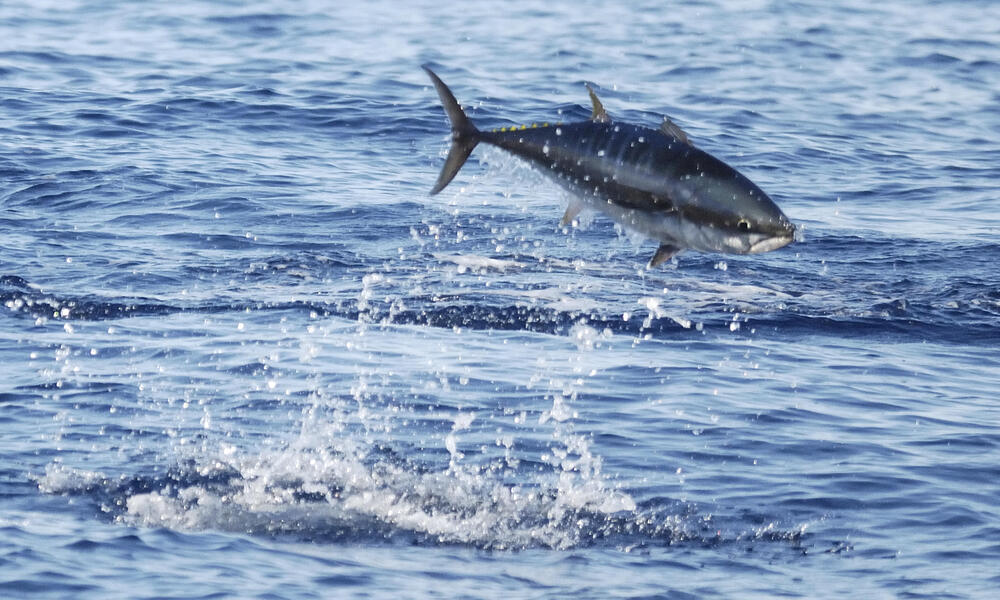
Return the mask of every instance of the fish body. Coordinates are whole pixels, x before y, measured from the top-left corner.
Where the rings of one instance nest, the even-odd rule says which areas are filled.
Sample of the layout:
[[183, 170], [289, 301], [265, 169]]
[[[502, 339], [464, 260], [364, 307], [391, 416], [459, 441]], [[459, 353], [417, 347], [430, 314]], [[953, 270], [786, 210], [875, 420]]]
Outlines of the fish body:
[[685, 133], [668, 118], [660, 129], [612, 121], [591, 89], [594, 112], [590, 121], [553, 125], [545, 124], [480, 131], [471, 123], [445, 84], [425, 65], [451, 121], [453, 144], [432, 194], [437, 193], [449, 183], [478, 143], [488, 143], [523, 159], [575, 194], [562, 220], [567, 225], [584, 208], [596, 209], [628, 228], [661, 242], [650, 263], [654, 267], [684, 249], [737, 254], [761, 253], [783, 247], [793, 241], [795, 228], [773, 201], [758, 186], [724, 162], [693, 145]]

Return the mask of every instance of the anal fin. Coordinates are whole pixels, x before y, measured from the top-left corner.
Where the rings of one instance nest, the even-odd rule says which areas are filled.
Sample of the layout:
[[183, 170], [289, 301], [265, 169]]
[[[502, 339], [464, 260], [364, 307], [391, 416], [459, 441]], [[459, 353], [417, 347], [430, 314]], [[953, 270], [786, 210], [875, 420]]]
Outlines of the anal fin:
[[651, 259], [648, 265], [649, 268], [654, 268], [669, 260], [683, 249], [667, 243], [661, 243]]
[[580, 203], [571, 201], [568, 205], [566, 210], [560, 221], [560, 226], [565, 227], [571, 225], [583, 209], [583, 205]]

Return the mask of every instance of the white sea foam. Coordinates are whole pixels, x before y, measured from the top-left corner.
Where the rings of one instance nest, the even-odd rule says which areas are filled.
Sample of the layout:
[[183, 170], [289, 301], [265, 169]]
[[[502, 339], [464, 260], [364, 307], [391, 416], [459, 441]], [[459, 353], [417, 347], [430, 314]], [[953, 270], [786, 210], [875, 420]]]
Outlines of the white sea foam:
[[648, 315], [643, 324], [643, 328], [649, 328], [652, 324], [653, 319], [669, 318], [685, 329], [692, 328], [692, 320], [669, 313], [661, 308], [661, 302], [659, 298], [649, 297], [640, 297], [637, 302], [648, 310]]
[[509, 269], [515, 269], [525, 267], [524, 263], [513, 260], [503, 260], [469, 254], [452, 254], [436, 253], [432, 255], [438, 260], [444, 262], [450, 262], [457, 265], [459, 274], [467, 271], [471, 271], [475, 272], [489, 270], [494, 270], [503, 272]]
[[103, 472], [71, 468], [59, 463], [51, 463], [46, 466], [44, 475], [34, 477], [41, 492], [57, 494], [78, 490], [98, 485], [107, 480], [107, 476]]
[[[166, 477], [133, 475], [119, 477], [53, 463], [37, 479], [41, 491], [60, 494], [89, 493], [96, 488], [113, 498], [105, 507], [121, 524], [192, 531], [217, 530], [261, 534], [372, 541], [406, 536], [441, 543], [456, 543], [496, 549], [535, 547], [570, 548], [601, 535], [616, 518], [628, 520], [637, 506], [630, 496], [603, 476], [601, 458], [591, 453], [589, 437], [572, 432], [574, 386], [551, 394], [552, 408], [543, 413], [541, 428], [548, 422], [552, 438], [535, 462], [548, 465], [545, 469], [518, 470], [524, 452], [519, 453], [517, 436], [497, 436], [495, 446], [501, 454], [466, 462], [470, 446], [461, 436], [476, 434], [477, 412], [463, 409], [447, 416], [452, 425], [441, 441], [450, 458], [446, 464], [401, 460], [372, 436], [377, 427], [352, 432], [346, 422], [358, 418], [357, 413], [308, 411], [300, 437], [283, 446], [249, 453], [224, 443], [215, 451], [195, 450]], [[369, 392], [362, 381], [352, 393], [364, 399]]]
[[553, 481], [510, 484], [510, 467], [499, 461], [483, 466], [461, 466], [454, 457], [447, 469], [426, 471], [388, 460], [369, 461], [363, 457], [294, 446], [273, 454], [228, 461], [216, 460], [200, 469], [202, 475], [239, 473], [224, 486], [199, 485], [134, 494], [125, 499], [126, 511], [118, 517], [121, 522], [132, 525], [189, 530], [217, 529], [258, 533], [322, 536], [345, 531], [359, 537], [407, 535], [426, 536], [438, 542], [463, 543], [492, 548], [550, 547], [561, 548], [576, 546], [588, 532], [564, 519], [577, 512], [603, 514], [635, 510], [635, 504], [626, 493], [609, 487], [601, 476], [599, 461], [587, 451], [584, 437], [550, 455], [558, 467]]

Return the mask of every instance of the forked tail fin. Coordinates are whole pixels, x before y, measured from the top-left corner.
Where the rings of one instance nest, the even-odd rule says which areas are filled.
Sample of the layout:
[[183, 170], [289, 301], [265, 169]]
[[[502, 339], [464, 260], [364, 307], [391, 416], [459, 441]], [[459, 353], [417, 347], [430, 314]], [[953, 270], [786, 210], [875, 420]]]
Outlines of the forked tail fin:
[[430, 194], [436, 194], [446, 187], [458, 172], [479, 141], [479, 132], [466, 115], [448, 87], [428, 66], [423, 65], [423, 69], [428, 73], [435, 87], [451, 123], [452, 129], [452, 145], [449, 151], [446, 161]]

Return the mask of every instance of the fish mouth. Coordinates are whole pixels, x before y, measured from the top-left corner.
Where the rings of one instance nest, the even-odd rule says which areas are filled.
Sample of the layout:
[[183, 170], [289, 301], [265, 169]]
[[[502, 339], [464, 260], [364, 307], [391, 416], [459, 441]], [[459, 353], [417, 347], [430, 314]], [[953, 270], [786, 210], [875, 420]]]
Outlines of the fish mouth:
[[753, 243], [749, 249], [748, 253], [752, 254], [768, 252], [781, 248], [795, 241], [795, 227], [790, 225], [787, 230], [775, 235], [761, 239]]

